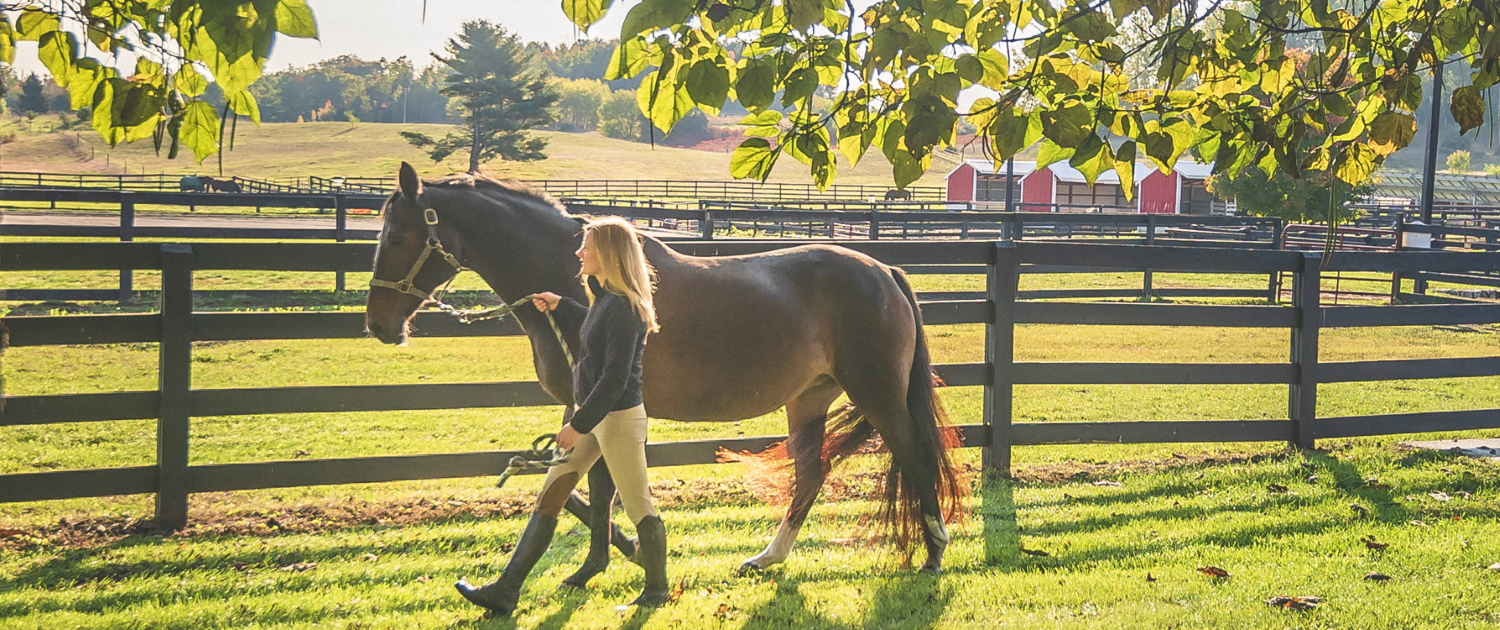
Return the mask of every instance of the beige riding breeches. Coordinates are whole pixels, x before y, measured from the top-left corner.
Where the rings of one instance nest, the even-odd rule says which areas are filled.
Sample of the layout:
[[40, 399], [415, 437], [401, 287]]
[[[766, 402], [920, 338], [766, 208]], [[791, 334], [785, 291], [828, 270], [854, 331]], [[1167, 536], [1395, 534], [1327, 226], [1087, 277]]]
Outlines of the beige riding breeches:
[[645, 452], [648, 424], [644, 404], [628, 409], [610, 412], [590, 433], [579, 436], [568, 462], [550, 468], [542, 491], [543, 497], [554, 480], [573, 472], [580, 480], [602, 455], [609, 469], [621, 502], [631, 522], [636, 524], [643, 518], [657, 514], [650, 495]]

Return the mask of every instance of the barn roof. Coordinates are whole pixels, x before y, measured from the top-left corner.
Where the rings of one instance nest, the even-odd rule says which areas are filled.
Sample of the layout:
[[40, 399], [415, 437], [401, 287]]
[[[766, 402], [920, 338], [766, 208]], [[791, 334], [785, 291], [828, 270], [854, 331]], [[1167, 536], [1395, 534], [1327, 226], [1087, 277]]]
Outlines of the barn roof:
[[[1445, 174], [1436, 174], [1434, 180], [1434, 199], [1438, 201], [1468, 203], [1483, 205], [1500, 205], [1500, 178], [1492, 176]], [[1417, 200], [1421, 199], [1422, 173], [1413, 171], [1382, 171], [1375, 185], [1375, 195], [1381, 197], [1393, 197]]]

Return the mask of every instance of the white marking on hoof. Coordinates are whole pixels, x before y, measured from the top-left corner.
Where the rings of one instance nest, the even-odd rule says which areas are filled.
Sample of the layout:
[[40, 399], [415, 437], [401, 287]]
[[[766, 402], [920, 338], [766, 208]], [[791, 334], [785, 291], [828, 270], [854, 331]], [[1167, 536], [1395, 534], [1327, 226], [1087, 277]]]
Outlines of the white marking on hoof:
[[937, 517], [929, 515], [924, 518], [930, 534], [945, 546], [950, 542], [950, 536], [943, 522]]

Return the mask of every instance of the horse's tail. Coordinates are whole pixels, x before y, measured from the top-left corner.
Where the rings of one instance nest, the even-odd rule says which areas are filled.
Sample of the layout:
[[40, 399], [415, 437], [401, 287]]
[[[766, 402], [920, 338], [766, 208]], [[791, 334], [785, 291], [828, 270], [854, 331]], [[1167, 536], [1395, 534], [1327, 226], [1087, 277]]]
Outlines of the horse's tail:
[[[942, 428], [947, 422], [947, 415], [936, 390], [938, 380], [931, 367], [931, 360], [920, 310], [914, 293], [902, 270], [891, 267], [891, 275], [903, 293], [912, 311], [916, 325], [915, 350], [909, 376], [907, 405], [916, 442], [913, 456], [936, 461], [936, 476], [930, 480], [903, 469], [894, 456], [888, 469], [884, 508], [881, 515], [895, 537], [896, 545], [910, 557], [913, 542], [921, 539], [926, 529], [920, 503], [920, 491], [923, 485], [936, 490], [944, 521], [951, 524], [961, 515], [962, 500], [967, 493], [967, 485], [949, 458], [947, 449], [961, 445], [957, 432]], [[824, 455], [830, 467], [850, 455], [861, 451], [865, 442], [875, 435], [874, 427], [865, 419], [862, 411], [853, 405], [848, 405], [829, 420]]]

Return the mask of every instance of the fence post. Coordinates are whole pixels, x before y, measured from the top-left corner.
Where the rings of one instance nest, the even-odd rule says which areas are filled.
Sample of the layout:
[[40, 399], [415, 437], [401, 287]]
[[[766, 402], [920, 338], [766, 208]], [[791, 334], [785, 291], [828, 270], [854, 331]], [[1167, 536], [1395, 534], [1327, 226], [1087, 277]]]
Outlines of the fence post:
[[[338, 244], [346, 241], [347, 213], [348, 208], [346, 194], [340, 193], [335, 195], [335, 240]], [[345, 271], [336, 271], [336, 291], [341, 292], [346, 290]]]
[[712, 215], [712, 211], [705, 208], [701, 210], [702, 217], [699, 221], [700, 226], [701, 238], [705, 240], [713, 240], [714, 221]]
[[1024, 219], [1019, 211], [1012, 214], [1009, 219], [1010, 229], [1010, 237], [1012, 241], [1022, 241], [1024, 234]]
[[992, 261], [987, 270], [987, 296], [991, 307], [986, 330], [985, 362], [989, 368], [989, 379], [983, 396], [983, 419], [990, 429], [989, 443], [983, 452], [983, 467], [989, 477], [1010, 477], [1011, 464], [1014, 362], [1014, 325], [1019, 273], [1019, 257], [1015, 241], [1000, 241], [995, 244]]
[[[1405, 215], [1398, 213], [1395, 218], [1393, 251], [1401, 251], [1404, 238], [1405, 228]], [[1390, 301], [1390, 305], [1395, 305], [1399, 302], [1402, 282], [1401, 275], [1399, 270], [1394, 270], [1392, 274]]]
[[[133, 242], [135, 212], [134, 193], [122, 192], [120, 196], [120, 223], [119, 238], [121, 242]], [[120, 269], [119, 274], [119, 288], [118, 303], [127, 304], [131, 302], [133, 297], [133, 269]]]
[[175, 530], [185, 526], [187, 517], [191, 371], [193, 250], [186, 244], [166, 244], [161, 246], [162, 286], [160, 303], [161, 319], [161, 341], [159, 345], [159, 412], [157, 434], [157, 494], [155, 524], [158, 529]]
[[[1145, 217], [1145, 242], [1147, 246], [1154, 246], [1155, 242], [1156, 226], [1156, 215], [1148, 213]], [[1142, 297], [1143, 301], [1148, 302], [1152, 301], [1153, 283], [1153, 270], [1149, 268], [1145, 268], [1143, 274], [1143, 292]]]
[[870, 240], [879, 240], [880, 236], [879, 234], [880, 226], [878, 211], [873, 209], [870, 212], [869, 227], [868, 232]]
[[1291, 333], [1291, 361], [1295, 365], [1296, 381], [1289, 387], [1289, 418], [1294, 426], [1295, 436], [1291, 446], [1304, 449], [1314, 448], [1314, 425], [1317, 413], [1318, 345], [1322, 316], [1320, 301], [1322, 252], [1308, 252], [1303, 254], [1300, 268], [1294, 276], [1293, 305], [1297, 310], [1297, 324]]
[[[1282, 279], [1282, 272], [1277, 271], [1270, 273], [1268, 288], [1268, 300], [1271, 304], [1275, 304], [1279, 303]], [[1272, 250], [1281, 251], [1285, 247], [1283, 231], [1282, 219], [1278, 217], [1272, 220]]]

